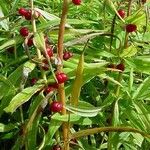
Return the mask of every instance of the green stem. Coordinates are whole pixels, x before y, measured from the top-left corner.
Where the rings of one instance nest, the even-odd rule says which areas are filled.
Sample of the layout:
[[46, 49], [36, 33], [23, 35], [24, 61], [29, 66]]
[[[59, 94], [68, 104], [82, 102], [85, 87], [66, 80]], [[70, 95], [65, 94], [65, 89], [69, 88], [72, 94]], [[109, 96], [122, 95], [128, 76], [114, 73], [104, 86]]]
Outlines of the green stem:
[[110, 126], [112, 127], [104, 127], [89, 129], [82, 130], [74, 133], [70, 136], [70, 139], [83, 137], [84, 136], [92, 135], [92, 134], [104, 132], [129, 132], [138, 133], [142, 135], [143, 137], [148, 138], [150, 139], [150, 134], [144, 132], [134, 128], [128, 127], [114, 127]]
[[[33, 35], [35, 35], [37, 31], [36, 26], [36, 21], [34, 17], [34, 4], [33, 0], [30, 0], [31, 10], [32, 16], [31, 20], [33, 32]], [[45, 81], [46, 83], [47, 81], [46, 74], [45, 73], [42, 69], [40, 65], [40, 69], [42, 76], [42, 77]], [[42, 58], [41, 52], [37, 47], [36, 49], [37, 55], [39, 60], [43, 59]]]

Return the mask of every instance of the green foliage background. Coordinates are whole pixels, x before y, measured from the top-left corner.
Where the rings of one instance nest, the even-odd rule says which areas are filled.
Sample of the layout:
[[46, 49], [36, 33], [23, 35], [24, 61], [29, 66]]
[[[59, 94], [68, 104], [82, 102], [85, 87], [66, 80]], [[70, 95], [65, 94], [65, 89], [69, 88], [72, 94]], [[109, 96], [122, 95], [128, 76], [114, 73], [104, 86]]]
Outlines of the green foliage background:
[[[32, 32], [32, 26], [30, 22], [19, 16], [17, 10], [21, 7], [30, 8], [28, 1], [24, 0], [1, 0], [0, 7], [0, 142], [0, 149], [23, 149], [25, 144], [29, 149], [47, 150], [51, 148], [53, 144], [59, 143], [63, 145], [60, 125], [64, 122], [70, 121], [73, 125], [71, 129], [72, 133], [85, 129], [99, 127], [106, 127], [110, 126], [117, 127], [131, 127], [148, 134], [150, 130], [150, 109], [149, 105], [150, 95], [150, 66], [150, 45], [149, 47], [150, 37], [149, 10], [150, 2], [143, 4], [138, 0], [132, 0], [131, 9], [131, 15], [121, 20], [116, 13], [118, 9], [123, 8], [127, 13], [129, 1], [113, 0], [84, 0], [80, 6], [75, 6], [70, 2], [67, 22], [66, 26], [64, 43], [65, 49], [74, 53], [74, 57], [67, 61], [64, 61], [64, 72], [68, 75], [70, 80], [65, 84], [66, 98], [67, 104], [66, 109], [71, 112], [70, 116], [50, 113], [48, 104], [42, 112], [38, 112], [39, 107], [45, 103], [51, 102], [57, 94], [57, 91], [46, 96], [42, 93], [46, 83], [42, 79], [38, 65], [30, 61], [24, 50], [23, 44], [24, 40], [19, 34], [20, 27], [27, 26]], [[104, 149], [147, 150], [150, 146], [150, 139], [144, 137], [140, 134], [131, 132], [117, 132], [113, 133], [101, 132], [80, 138], [79, 137], [77, 146], [72, 147], [72, 149], [95, 150]], [[42, 15], [36, 22], [37, 28], [37, 32], [48, 36], [50, 40], [56, 48], [58, 35], [58, 27], [60, 20], [62, 1], [58, 0], [35, 0], [35, 7]], [[69, 99], [72, 89], [75, 77], [76, 68], [82, 64], [78, 63], [83, 49], [88, 39], [89, 40], [84, 53], [84, 62], [83, 81], [79, 101], [79, 105], [77, 108], [69, 104]], [[137, 31], [129, 34], [128, 41], [128, 46], [124, 48], [125, 38], [125, 25], [130, 23], [137, 24]], [[108, 68], [108, 64], [119, 64], [122, 60], [125, 65], [125, 71], [119, 74], [118, 70]], [[51, 71], [46, 72], [48, 83], [55, 82]], [[33, 86], [30, 85], [30, 80], [34, 77], [39, 78], [38, 82]], [[36, 51], [34, 46], [29, 49], [31, 55], [36, 59]], [[12, 47], [16, 48], [14, 53], [9, 53], [7, 49]], [[39, 43], [38, 39], [35, 38], [35, 42]], [[121, 80], [117, 77], [121, 75]], [[39, 44], [35, 45], [39, 48]], [[119, 91], [117, 94], [117, 88]]]

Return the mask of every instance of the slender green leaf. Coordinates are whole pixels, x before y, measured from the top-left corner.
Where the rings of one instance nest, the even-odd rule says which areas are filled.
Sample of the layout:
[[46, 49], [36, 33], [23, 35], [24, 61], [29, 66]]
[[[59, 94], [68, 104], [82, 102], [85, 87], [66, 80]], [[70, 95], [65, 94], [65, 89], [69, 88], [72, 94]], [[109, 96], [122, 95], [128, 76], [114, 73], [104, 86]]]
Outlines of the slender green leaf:
[[38, 85], [34, 85], [36, 86], [26, 88], [21, 92], [16, 95], [11, 101], [9, 105], [5, 108], [5, 111], [8, 112], [12, 113], [20, 106], [24, 103], [28, 101], [33, 95], [43, 87], [44, 86], [40, 84]]

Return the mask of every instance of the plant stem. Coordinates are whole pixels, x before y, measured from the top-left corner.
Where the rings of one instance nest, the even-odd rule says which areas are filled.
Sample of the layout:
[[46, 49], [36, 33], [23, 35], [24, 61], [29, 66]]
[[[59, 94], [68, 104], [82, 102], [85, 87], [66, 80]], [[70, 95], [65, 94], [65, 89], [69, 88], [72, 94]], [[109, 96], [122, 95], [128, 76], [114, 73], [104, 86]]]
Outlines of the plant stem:
[[74, 133], [70, 136], [70, 139], [83, 137], [84, 136], [92, 135], [93, 134], [103, 132], [129, 132], [138, 133], [142, 135], [143, 137], [148, 138], [150, 139], [150, 134], [148, 134], [144, 132], [134, 128], [128, 127], [114, 127], [110, 126], [112, 127], [104, 127], [89, 129], [82, 130]]
[[[58, 57], [61, 61], [62, 62], [63, 60], [63, 52], [64, 48], [63, 44], [64, 40], [65, 26], [66, 21], [67, 17], [68, 7], [68, 0], [63, 0], [63, 5], [61, 19], [59, 27], [58, 43], [57, 52]], [[69, 143], [68, 138], [69, 128], [69, 124], [64, 122], [62, 126], [63, 134], [64, 146], [64, 150], [69, 150]], [[66, 100], [65, 93], [64, 84], [59, 84], [58, 92], [59, 98], [63, 105], [64, 106], [66, 105]], [[63, 64], [59, 65], [58, 64], [57, 71], [61, 72], [63, 69]], [[66, 110], [65, 107], [63, 107], [62, 113], [63, 115], [66, 114]]]
[[[33, 31], [33, 34], [34, 36], [37, 31], [36, 26], [36, 21], [34, 17], [34, 4], [33, 0], [30, 0], [31, 10], [31, 15], [32, 13], [31, 18], [32, 27]], [[46, 74], [45, 73], [41, 68], [40, 66], [40, 68], [41, 74], [43, 79], [47, 82]], [[37, 55], [39, 60], [41, 60], [42, 57], [41, 52], [37, 47], [36, 49]]]
[[[115, 110], [115, 104], [118, 99], [120, 91], [120, 85], [117, 85], [116, 92], [115, 91], [116, 99], [113, 103], [112, 106], [112, 114], [111, 121], [112, 119], [111, 124], [111, 125], [115, 125], [113, 123], [114, 114]], [[125, 34], [124, 44], [124, 48], [127, 48], [128, 46], [128, 40], [129, 34], [127, 31]], [[108, 140], [108, 150], [111, 150], [112, 148], [111, 139], [112, 135], [113, 134], [109, 133]], [[129, 16], [131, 12], [131, 8], [132, 0], [129, 0], [128, 5], [127, 17], [128, 16]], [[118, 79], [119, 80], [117, 80], [120, 84], [122, 80], [122, 76], [123, 72], [119, 72]], [[121, 57], [121, 63], [124, 63], [124, 61]]]

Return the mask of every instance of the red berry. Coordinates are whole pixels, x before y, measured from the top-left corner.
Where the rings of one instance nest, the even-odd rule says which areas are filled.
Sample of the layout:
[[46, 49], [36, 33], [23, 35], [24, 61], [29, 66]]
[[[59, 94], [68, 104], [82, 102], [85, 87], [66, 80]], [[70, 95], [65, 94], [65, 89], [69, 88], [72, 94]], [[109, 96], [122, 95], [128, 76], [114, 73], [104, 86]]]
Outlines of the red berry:
[[29, 38], [27, 43], [28, 47], [31, 47], [33, 44], [33, 38]]
[[131, 32], [135, 32], [137, 30], [137, 26], [134, 24], [129, 24], [127, 25], [126, 26], [126, 32], [130, 33]]
[[50, 92], [54, 90], [54, 88], [50, 85], [47, 87], [46, 87], [44, 91], [45, 95], [49, 94]]
[[67, 60], [73, 56], [73, 53], [68, 51], [65, 51], [63, 55], [63, 59], [66, 61]]
[[121, 9], [118, 10], [118, 13], [122, 19], [123, 18], [125, 17], [125, 11]]
[[57, 80], [59, 84], [66, 82], [68, 79], [67, 75], [64, 73], [57, 73], [56, 76]]
[[25, 16], [25, 15], [27, 12], [28, 11], [24, 8], [19, 8], [18, 12], [21, 16]]
[[125, 70], [125, 65], [122, 63], [121, 63], [117, 65], [116, 68], [117, 69], [123, 71]]
[[28, 28], [26, 27], [22, 27], [20, 30], [20, 35], [22, 35], [24, 37], [28, 36], [29, 32]]
[[52, 87], [56, 89], [58, 89], [58, 84], [56, 83], [54, 83], [50, 85], [52, 86]]
[[53, 55], [53, 51], [51, 47], [47, 47], [46, 52], [47, 50], [47, 55], [50, 57], [54, 56]]
[[38, 79], [36, 78], [32, 78], [30, 81], [30, 83], [32, 86], [36, 83]]
[[48, 61], [46, 59], [41, 62], [43, 62], [42, 69], [46, 71], [50, 69], [49, 68]]
[[62, 103], [57, 101], [53, 101], [50, 105], [50, 110], [53, 112], [61, 112], [63, 107]]
[[72, 2], [76, 5], [80, 5], [81, 4], [81, 0], [72, 0]]
[[24, 14], [26, 15], [24, 15], [26, 20], [31, 20], [32, 17], [31, 10], [29, 10]]

